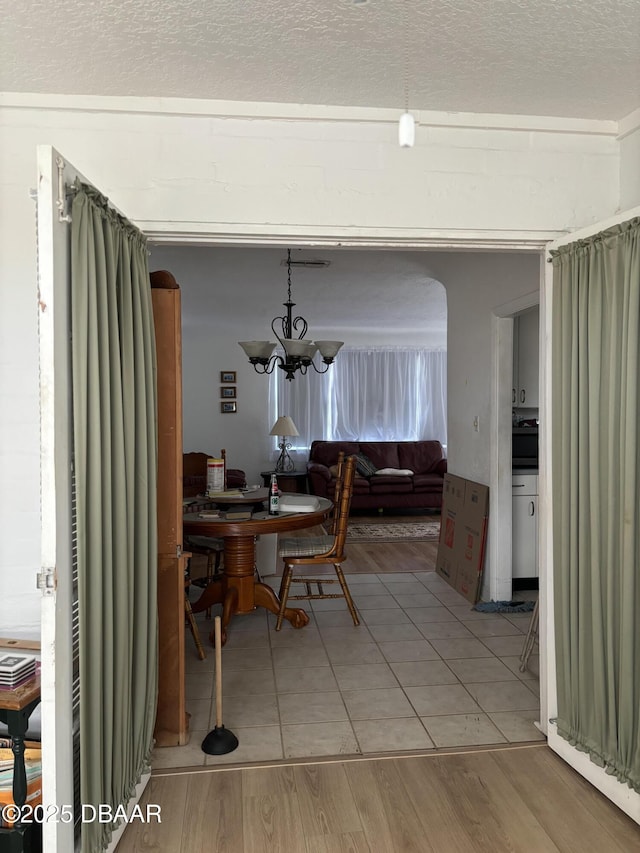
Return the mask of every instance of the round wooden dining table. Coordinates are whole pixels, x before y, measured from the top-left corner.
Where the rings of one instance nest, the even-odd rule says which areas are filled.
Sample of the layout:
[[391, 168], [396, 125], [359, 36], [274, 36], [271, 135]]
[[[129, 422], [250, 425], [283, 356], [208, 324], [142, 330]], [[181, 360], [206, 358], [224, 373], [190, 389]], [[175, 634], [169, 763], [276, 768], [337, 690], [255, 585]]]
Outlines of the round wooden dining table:
[[[199, 513], [188, 513], [183, 516], [183, 534], [220, 538], [224, 539], [224, 560], [222, 577], [214, 579], [204, 590], [198, 601], [192, 605], [193, 613], [201, 612], [216, 604], [222, 604], [222, 643], [226, 643], [226, 630], [233, 616], [252, 612], [258, 607], [263, 607], [275, 614], [279, 613], [280, 605], [279, 598], [271, 587], [255, 579], [256, 559], [256, 537], [260, 535], [275, 534], [309, 528], [320, 524], [328, 517], [333, 505], [329, 499], [319, 497], [319, 508], [311, 512], [281, 513], [271, 516], [265, 511], [254, 512], [249, 520], [227, 520], [222, 512], [219, 518], [202, 518]], [[294, 628], [301, 628], [308, 623], [309, 619], [305, 611], [298, 608], [286, 608], [284, 615]], [[210, 635], [210, 641], [214, 644], [214, 631]]]

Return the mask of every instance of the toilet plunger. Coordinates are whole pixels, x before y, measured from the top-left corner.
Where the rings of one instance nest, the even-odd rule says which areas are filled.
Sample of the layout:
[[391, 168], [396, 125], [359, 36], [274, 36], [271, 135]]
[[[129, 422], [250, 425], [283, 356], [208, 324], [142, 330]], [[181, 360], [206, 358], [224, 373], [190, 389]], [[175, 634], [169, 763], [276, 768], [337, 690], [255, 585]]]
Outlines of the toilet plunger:
[[215, 649], [215, 683], [216, 717], [215, 728], [207, 734], [202, 743], [202, 749], [206, 754], [219, 755], [226, 754], [235, 750], [239, 744], [237, 737], [222, 724], [222, 683], [221, 650], [222, 646], [221, 637], [221, 617], [216, 615], [214, 623]]

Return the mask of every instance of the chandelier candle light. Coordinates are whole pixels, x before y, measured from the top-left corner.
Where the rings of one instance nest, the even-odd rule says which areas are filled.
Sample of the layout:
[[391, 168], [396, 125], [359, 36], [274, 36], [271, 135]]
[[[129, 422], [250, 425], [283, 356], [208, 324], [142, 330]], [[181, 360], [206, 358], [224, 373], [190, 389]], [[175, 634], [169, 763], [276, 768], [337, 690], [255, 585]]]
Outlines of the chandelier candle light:
[[[239, 342], [257, 373], [271, 374], [277, 364], [285, 373], [288, 380], [293, 380], [296, 370], [304, 375], [310, 366], [318, 373], [326, 373], [343, 343], [339, 341], [312, 341], [304, 338], [308, 327], [305, 319], [301, 316], [293, 317], [292, 309], [296, 306], [291, 299], [291, 251], [289, 248], [287, 256], [288, 282], [288, 299], [283, 305], [286, 309], [286, 314], [273, 319], [271, 325], [272, 331], [284, 349], [285, 355], [272, 354], [277, 344], [269, 341], [251, 341]], [[312, 359], [318, 350], [321, 354], [325, 369], [318, 368]], [[299, 335], [295, 340], [292, 335], [299, 331]], [[279, 322], [281, 334], [275, 328]], [[297, 432], [288, 434], [297, 436]]]
[[292, 445], [287, 441], [287, 437], [299, 436], [299, 433], [292, 419], [288, 416], [280, 416], [269, 433], [272, 436], [280, 437], [281, 440], [279, 444], [280, 450], [280, 455], [276, 463], [275, 468], [276, 473], [280, 473], [289, 472], [294, 470], [294, 464], [288, 452]]

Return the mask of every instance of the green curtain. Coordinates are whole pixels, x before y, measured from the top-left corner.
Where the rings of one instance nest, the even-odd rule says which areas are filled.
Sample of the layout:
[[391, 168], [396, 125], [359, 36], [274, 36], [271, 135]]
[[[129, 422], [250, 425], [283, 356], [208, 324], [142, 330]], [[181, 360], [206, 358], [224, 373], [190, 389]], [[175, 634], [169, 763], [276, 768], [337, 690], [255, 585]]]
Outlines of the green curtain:
[[638, 437], [640, 418], [640, 217], [553, 252], [552, 446], [554, 582], [559, 734], [618, 779], [640, 793], [640, 444]]
[[[107, 200], [91, 187], [83, 186], [73, 199], [71, 237], [72, 272], [71, 293], [74, 459], [76, 497], [80, 662], [80, 711], [81, 799], [86, 804], [126, 804], [148, 764], [151, 751], [157, 699], [157, 618], [156, 599], [157, 553], [156, 504], [157, 440], [155, 341], [146, 244], [143, 235], [111, 208]], [[82, 853], [102, 851], [111, 837], [112, 826], [93, 822], [82, 826]]]

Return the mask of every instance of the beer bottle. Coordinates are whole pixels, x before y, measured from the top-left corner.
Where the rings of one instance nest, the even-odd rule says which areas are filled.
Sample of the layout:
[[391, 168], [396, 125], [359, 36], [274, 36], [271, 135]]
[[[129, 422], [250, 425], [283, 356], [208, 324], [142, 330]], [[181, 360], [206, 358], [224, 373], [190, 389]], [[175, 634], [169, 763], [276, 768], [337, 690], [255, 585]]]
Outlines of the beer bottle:
[[269, 496], [269, 515], [277, 515], [279, 511], [279, 490], [276, 475], [274, 472], [271, 477]]

